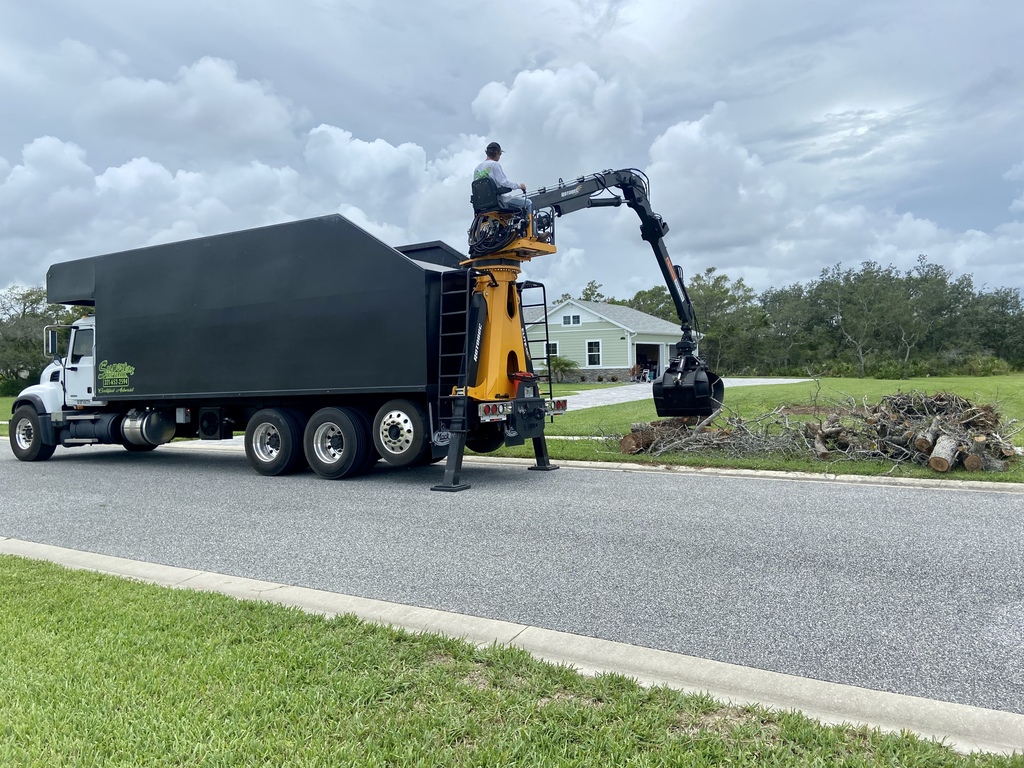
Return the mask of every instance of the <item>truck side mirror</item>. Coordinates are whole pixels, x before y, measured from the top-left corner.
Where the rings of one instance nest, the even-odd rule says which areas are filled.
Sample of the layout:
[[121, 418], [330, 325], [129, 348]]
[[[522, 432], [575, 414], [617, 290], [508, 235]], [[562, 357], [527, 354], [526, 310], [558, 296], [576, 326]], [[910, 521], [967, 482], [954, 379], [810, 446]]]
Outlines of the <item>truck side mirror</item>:
[[58, 333], [56, 328], [49, 328], [47, 331], [45, 341], [45, 349], [46, 355], [52, 358], [56, 358], [58, 347]]

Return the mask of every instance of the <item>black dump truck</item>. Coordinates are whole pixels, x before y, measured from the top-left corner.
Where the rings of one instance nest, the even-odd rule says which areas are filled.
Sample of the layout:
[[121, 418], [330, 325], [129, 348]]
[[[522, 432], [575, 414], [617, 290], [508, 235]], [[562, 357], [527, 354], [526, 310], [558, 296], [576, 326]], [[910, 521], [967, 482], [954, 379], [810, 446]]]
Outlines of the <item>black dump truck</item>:
[[[522, 309], [547, 306], [543, 285], [518, 279], [523, 261], [554, 252], [554, 217], [579, 208], [613, 204], [603, 195], [612, 181], [639, 211], [684, 322], [678, 356], [655, 384], [655, 400], [661, 415], [709, 415], [722, 399], [722, 383], [696, 356], [692, 310], [678, 270], [671, 266], [660, 238], [667, 229], [646, 205], [646, 179], [641, 186], [634, 170], [584, 176], [567, 188], [534, 192], [534, 216], [502, 209], [498, 190], [474, 187], [469, 257], [440, 242], [391, 248], [338, 214], [53, 264], [46, 275], [48, 302], [82, 307], [84, 317], [69, 327], [48, 326], [45, 345], [55, 361], [15, 399], [9, 437], [14, 454], [23, 461], [47, 460], [57, 448], [116, 443], [133, 452], [150, 451], [177, 438], [224, 440], [243, 432], [247, 459], [258, 473], [274, 477], [308, 467], [323, 477], [337, 479], [367, 472], [380, 460], [401, 467], [446, 460], [443, 478], [434, 490], [460, 490], [464, 448], [483, 453], [532, 440], [538, 470], [552, 470], [543, 431], [547, 419], [566, 410], [534, 367], [548, 351], [545, 321], [528, 335]], [[61, 330], [70, 331], [65, 355], [57, 351]]]

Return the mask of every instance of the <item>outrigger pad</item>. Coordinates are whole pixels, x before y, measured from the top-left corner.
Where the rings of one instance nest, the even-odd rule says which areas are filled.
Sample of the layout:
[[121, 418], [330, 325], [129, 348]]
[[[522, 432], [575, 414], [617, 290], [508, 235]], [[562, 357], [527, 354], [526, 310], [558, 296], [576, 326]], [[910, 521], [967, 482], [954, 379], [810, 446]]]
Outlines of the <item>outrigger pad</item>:
[[708, 370], [705, 365], [681, 373], [670, 370], [656, 380], [652, 388], [657, 413], [659, 417], [708, 417], [720, 408], [724, 399], [724, 384], [719, 376]]

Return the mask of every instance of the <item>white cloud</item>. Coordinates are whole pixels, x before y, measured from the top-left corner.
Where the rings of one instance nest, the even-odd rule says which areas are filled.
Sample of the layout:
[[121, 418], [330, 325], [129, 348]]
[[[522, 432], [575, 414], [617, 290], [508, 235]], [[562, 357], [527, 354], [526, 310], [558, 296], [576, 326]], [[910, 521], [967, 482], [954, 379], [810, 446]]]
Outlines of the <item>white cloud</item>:
[[[1024, 284], [1019, 268], [1023, 168], [1018, 140], [1024, 129], [1024, 106], [1014, 96], [1024, 75], [1016, 41], [1024, 34], [1024, 12], [1005, 1], [961, 14], [952, 6], [873, 3], [776, 3], [645, 0], [541, 0], [526, 25], [518, 8], [496, 8], [502, 34], [481, 37], [479, 9], [459, 0], [385, 19], [373, 5], [299, 0], [288, 11], [254, 0], [243, 19], [221, 7], [184, 0], [173, 9], [142, 9], [127, 0], [98, 0], [100, 5], [41, 21], [36, 5], [16, 6], [0, 31], [0, 100], [6, 105], [0, 140], [0, 281], [39, 281], [54, 260], [338, 211], [391, 244], [441, 239], [462, 250], [470, 220], [468, 178], [489, 139], [503, 143], [508, 174], [534, 187], [606, 168], [637, 166], [651, 175], [652, 204], [671, 226], [667, 245], [689, 275], [711, 265], [760, 289], [812, 279], [827, 265], [873, 259], [909, 268], [920, 253], [988, 284]], [[577, 292], [592, 278], [620, 298], [661, 281], [632, 211], [602, 209], [576, 213], [557, 222], [560, 254], [528, 263], [527, 275], [548, 280], [550, 293]]]
[[305, 115], [294, 112], [289, 104], [276, 95], [268, 84], [239, 79], [234, 63], [211, 57], [204, 57], [192, 65], [180, 67], [173, 82], [118, 75], [98, 82], [89, 98], [77, 110], [78, 119], [91, 128], [158, 157], [171, 148], [176, 156], [187, 156], [192, 164], [199, 160], [219, 162], [293, 150], [296, 139], [294, 131]]

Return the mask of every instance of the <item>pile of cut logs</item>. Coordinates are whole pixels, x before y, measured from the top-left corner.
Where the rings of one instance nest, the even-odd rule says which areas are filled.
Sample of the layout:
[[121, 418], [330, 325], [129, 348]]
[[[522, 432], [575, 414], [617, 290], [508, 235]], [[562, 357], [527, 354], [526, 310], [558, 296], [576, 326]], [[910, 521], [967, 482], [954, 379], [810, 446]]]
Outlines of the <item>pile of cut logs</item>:
[[[745, 457], [769, 455], [806, 456], [809, 450], [817, 459], [832, 461], [881, 458], [898, 464], [909, 462], [928, 466], [937, 472], [947, 472], [959, 464], [969, 471], [1005, 471], [1017, 455], [1010, 439], [1013, 422], [1005, 424], [992, 405], [975, 405], [958, 395], [940, 392], [930, 396], [917, 392], [886, 395], [876, 406], [852, 402], [811, 409], [780, 408], [751, 420], [729, 417], [720, 412], [701, 421], [677, 419], [632, 425], [631, 432], [620, 440], [620, 451], [629, 454], [645, 452], [655, 456], [672, 452], [703, 452]], [[798, 415], [811, 418], [792, 418]]]

